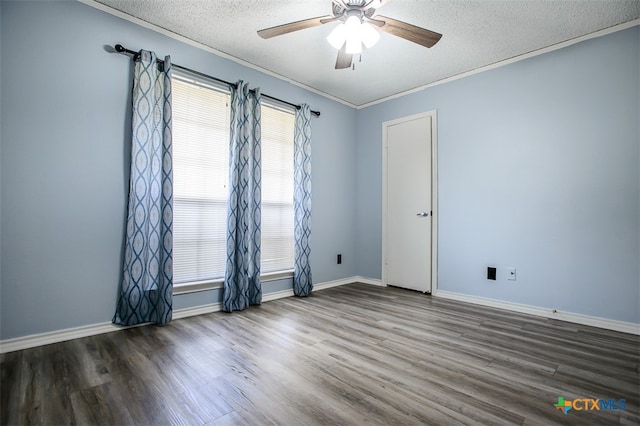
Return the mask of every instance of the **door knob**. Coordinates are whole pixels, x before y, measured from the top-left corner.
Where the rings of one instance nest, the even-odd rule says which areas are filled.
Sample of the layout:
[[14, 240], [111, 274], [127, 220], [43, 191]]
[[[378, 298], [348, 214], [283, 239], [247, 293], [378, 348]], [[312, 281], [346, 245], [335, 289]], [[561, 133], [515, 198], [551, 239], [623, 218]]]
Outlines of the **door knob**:
[[429, 213], [422, 211], [424, 212], [417, 213], [417, 216], [424, 217], [429, 216]]

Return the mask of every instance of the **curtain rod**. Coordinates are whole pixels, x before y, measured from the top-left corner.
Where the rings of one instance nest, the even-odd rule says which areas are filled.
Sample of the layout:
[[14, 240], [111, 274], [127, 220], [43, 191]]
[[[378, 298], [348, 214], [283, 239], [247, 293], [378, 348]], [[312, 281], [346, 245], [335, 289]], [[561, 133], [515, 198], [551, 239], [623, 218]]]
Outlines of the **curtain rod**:
[[[222, 83], [230, 87], [237, 87], [236, 83], [233, 83], [217, 78], [189, 68], [172, 63], [172, 67], [186, 71], [190, 73]], [[127, 54], [131, 55], [135, 57], [139, 53], [137, 52], [126, 48], [120, 44], [116, 44], [114, 47], [116, 52], [123, 54]], [[284, 100], [262, 93], [261, 96], [288, 105], [297, 109], [301, 109], [301, 105], [294, 104]], [[311, 113], [318, 117], [321, 115], [320, 111], [316, 111], [310, 110]], [[158, 59], [158, 63], [162, 61]]]

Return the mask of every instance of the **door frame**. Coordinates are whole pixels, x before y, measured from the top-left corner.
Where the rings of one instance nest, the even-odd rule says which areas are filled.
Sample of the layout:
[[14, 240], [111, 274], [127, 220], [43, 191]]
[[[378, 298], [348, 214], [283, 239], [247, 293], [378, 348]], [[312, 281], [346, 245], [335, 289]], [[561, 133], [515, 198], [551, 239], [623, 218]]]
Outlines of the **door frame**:
[[431, 182], [432, 186], [431, 191], [431, 206], [432, 210], [431, 221], [431, 290], [425, 293], [435, 294], [437, 287], [437, 258], [438, 224], [437, 161], [437, 110], [432, 110], [388, 121], [382, 122], [382, 236], [382, 285], [387, 287], [388, 283], [386, 260], [387, 260], [387, 205], [388, 193], [387, 170], [387, 149], [388, 145], [387, 136], [387, 128], [397, 124], [426, 117], [431, 117]]

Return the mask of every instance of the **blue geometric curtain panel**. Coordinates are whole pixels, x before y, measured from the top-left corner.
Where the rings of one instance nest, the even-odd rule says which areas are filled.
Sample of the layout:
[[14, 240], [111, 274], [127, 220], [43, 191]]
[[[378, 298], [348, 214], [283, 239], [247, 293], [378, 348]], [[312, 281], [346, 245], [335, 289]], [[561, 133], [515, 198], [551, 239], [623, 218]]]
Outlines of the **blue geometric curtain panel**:
[[294, 247], [294, 266], [293, 289], [295, 295], [305, 297], [310, 295], [313, 288], [310, 262], [311, 214], [311, 125], [310, 109], [308, 105], [304, 104], [295, 112], [294, 153], [294, 235], [295, 240]]
[[171, 62], [168, 56], [159, 65], [153, 52], [141, 51], [134, 58], [134, 81], [133, 85], [131, 166], [123, 275], [113, 322], [122, 325], [132, 325], [150, 322], [160, 324], [167, 324], [172, 319], [172, 292], [173, 282], [172, 259], [172, 142], [171, 119]]
[[259, 305], [262, 300], [262, 292], [260, 280], [261, 228], [261, 124], [260, 93], [258, 88], [250, 91], [247, 83], [239, 81], [236, 88], [231, 89], [231, 122], [229, 196], [227, 219], [227, 258], [223, 291], [223, 311], [228, 312], [245, 309], [251, 305]]

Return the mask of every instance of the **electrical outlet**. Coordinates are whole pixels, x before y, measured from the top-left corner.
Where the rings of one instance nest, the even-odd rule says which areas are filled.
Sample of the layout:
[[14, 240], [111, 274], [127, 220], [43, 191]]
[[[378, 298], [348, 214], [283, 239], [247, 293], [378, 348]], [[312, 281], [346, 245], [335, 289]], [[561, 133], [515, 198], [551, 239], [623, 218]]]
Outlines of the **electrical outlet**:
[[494, 267], [487, 267], [487, 279], [490, 280], [496, 280], [496, 268]]
[[508, 267], [510, 268], [506, 268], [507, 278], [509, 280], [516, 281], [516, 268], [512, 267]]

